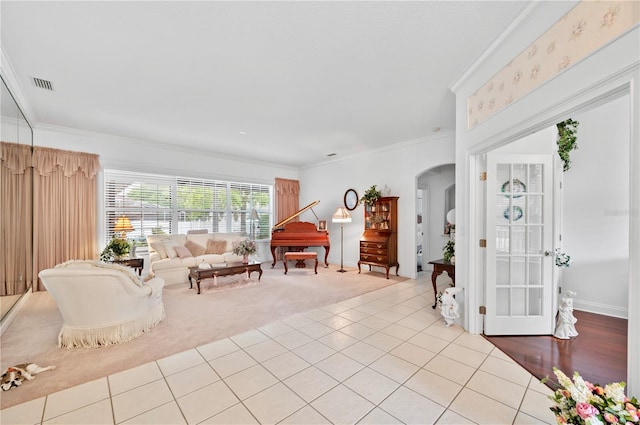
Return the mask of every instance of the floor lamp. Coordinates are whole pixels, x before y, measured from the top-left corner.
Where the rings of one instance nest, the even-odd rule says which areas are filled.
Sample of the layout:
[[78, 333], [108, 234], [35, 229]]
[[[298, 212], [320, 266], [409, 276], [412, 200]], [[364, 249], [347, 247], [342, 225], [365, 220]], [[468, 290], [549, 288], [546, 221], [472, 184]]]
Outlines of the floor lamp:
[[259, 217], [256, 209], [255, 208], [251, 211], [249, 219], [251, 222], [251, 240], [256, 240], [256, 235], [255, 233], [256, 227], [255, 225], [256, 221], [259, 221]]
[[336, 271], [343, 273], [347, 271], [343, 267], [343, 227], [344, 223], [351, 223], [351, 216], [348, 210], [344, 207], [340, 207], [335, 212], [332, 217], [332, 223], [340, 223], [341, 231], [341, 268]]

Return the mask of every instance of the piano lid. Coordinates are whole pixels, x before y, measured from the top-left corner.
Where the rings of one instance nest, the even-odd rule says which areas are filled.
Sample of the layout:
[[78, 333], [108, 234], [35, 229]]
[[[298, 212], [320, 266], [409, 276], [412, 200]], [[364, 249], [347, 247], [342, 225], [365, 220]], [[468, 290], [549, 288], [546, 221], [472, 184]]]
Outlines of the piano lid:
[[278, 223], [274, 225], [272, 231], [281, 230], [281, 229], [285, 224], [294, 219], [301, 214], [306, 211], [310, 209], [313, 213], [317, 220], [319, 219], [313, 210], [312, 207], [316, 205], [321, 201], [318, 200], [311, 203]]

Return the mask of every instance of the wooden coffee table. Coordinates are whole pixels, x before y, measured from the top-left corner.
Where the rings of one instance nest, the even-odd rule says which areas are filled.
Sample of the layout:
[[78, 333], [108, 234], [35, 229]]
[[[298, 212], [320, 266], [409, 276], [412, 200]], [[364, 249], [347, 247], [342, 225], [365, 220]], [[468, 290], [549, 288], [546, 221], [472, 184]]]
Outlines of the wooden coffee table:
[[259, 276], [258, 280], [260, 280], [262, 274], [261, 263], [253, 261], [248, 262], [250, 263], [234, 262], [225, 264], [227, 265], [217, 267], [213, 267], [209, 269], [201, 269], [197, 266], [193, 267], [189, 267], [190, 272], [189, 274], [190, 288], [193, 288], [193, 280], [195, 280], [197, 284], [198, 294], [201, 294], [200, 283], [201, 280], [209, 278], [216, 278], [222, 276], [226, 276], [247, 273], [248, 278], [253, 271], [258, 272]]

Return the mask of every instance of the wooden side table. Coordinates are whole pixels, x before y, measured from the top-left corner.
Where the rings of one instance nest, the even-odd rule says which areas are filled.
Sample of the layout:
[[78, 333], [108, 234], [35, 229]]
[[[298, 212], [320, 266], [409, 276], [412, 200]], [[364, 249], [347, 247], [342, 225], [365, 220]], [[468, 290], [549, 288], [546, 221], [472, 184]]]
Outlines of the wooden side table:
[[124, 265], [132, 268], [138, 272], [139, 276], [141, 276], [144, 266], [144, 258], [126, 258], [122, 259], [109, 261], [113, 263]]
[[455, 265], [449, 262], [447, 262], [443, 259], [438, 260], [431, 261], [428, 263], [433, 265], [433, 270], [431, 278], [434, 292], [434, 296], [435, 300], [434, 304], [431, 308], [435, 309], [437, 305], [437, 291], [436, 280], [439, 275], [445, 270], [453, 282], [453, 286], [455, 286]]

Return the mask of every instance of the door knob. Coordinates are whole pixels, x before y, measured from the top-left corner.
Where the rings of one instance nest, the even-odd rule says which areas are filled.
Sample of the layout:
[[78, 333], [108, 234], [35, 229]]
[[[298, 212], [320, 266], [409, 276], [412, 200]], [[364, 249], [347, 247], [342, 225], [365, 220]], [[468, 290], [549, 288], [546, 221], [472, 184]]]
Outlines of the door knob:
[[544, 252], [544, 256], [553, 256], [554, 254], [554, 252], [553, 251], [545, 250]]

